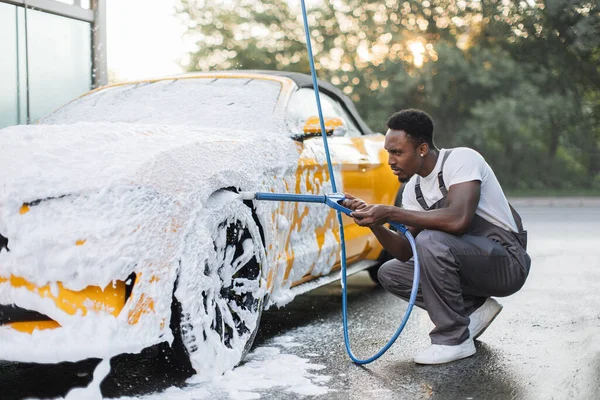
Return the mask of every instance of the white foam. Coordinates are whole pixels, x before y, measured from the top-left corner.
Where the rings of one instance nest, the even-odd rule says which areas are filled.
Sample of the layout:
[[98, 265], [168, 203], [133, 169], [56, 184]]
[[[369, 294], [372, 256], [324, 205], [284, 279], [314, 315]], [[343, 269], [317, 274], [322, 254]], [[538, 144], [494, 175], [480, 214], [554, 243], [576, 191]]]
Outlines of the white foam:
[[110, 359], [104, 359], [97, 366], [94, 371], [92, 380], [88, 386], [84, 388], [76, 388], [69, 391], [64, 400], [99, 400], [103, 398], [100, 389], [100, 384], [110, 371]]
[[[26, 362], [75, 361], [91, 357], [107, 359], [119, 353], [133, 353], [160, 342], [174, 339], [169, 326], [174, 283], [183, 259], [195, 261], [188, 282], [207, 283], [199, 264], [205, 261], [219, 228], [212, 216], [223, 210], [206, 211], [209, 196], [223, 188], [235, 187], [242, 191], [291, 192], [319, 194], [331, 192], [332, 186], [326, 175], [316, 180], [314, 164], [326, 164], [321, 138], [295, 143], [273, 110], [274, 102], [264, 90], [265, 100], [246, 95], [247, 88], [232, 93], [228, 85], [223, 91], [251, 104], [225, 124], [209, 112], [193, 114], [200, 104], [226, 107], [225, 96], [213, 105], [208, 98], [197, 102], [191, 87], [165, 82], [154, 85], [137, 85], [145, 89], [134, 103], [125, 101], [133, 93], [126, 86], [113, 90], [115, 103], [105, 103], [112, 95], [99, 91], [50, 116], [41, 125], [8, 127], [0, 132], [0, 176], [0, 233], [9, 238], [10, 252], [0, 251], [0, 276], [17, 275], [39, 286], [50, 284], [50, 294], [56, 298], [61, 281], [66, 289], [77, 291], [91, 285], [105, 287], [136, 272], [139, 277], [130, 298], [118, 317], [111, 316], [108, 308], [70, 315], [58, 308], [51, 297], [41, 298], [37, 293], [0, 282], [0, 304], [11, 304], [43, 313], [61, 324], [60, 329], [21, 333], [7, 327], [0, 327], [0, 358]], [[328, 274], [340, 249], [336, 223], [326, 206], [275, 202], [254, 202], [259, 222], [263, 228], [265, 255], [252, 240], [243, 245], [245, 256], [263, 257], [263, 281], [271, 271], [270, 304], [284, 305], [293, 299], [292, 283], [308, 274]], [[340, 160], [356, 155], [349, 141], [342, 138], [339, 146], [331, 145], [338, 191], [342, 191]], [[236, 343], [234, 353], [211, 366], [219, 374], [236, 363], [244, 343]], [[230, 217], [249, 218], [239, 199], [228, 199]], [[183, 304], [198, 304], [198, 292], [178, 290], [177, 299]], [[319, 246], [315, 231], [326, 228], [324, 244]], [[294, 254], [293, 269], [289, 277], [285, 276], [289, 255]], [[254, 120], [257, 102], [268, 118]], [[145, 303], [144, 312], [137, 313], [137, 324], [128, 320]], [[161, 108], [171, 110], [166, 119], [159, 118]], [[257, 284], [242, 281], [239, 291]], [[179, 125], [191, 115], [197, 118], [187, 125]], [[176, 94], [167, 91], [176, 86], [184, 89]], [[25, 203], [31, 204], [27, 213], [20, 212]], [[302, 224], [294, 224], [299, 215], [303, 215]], [[184, 252], [193, 247], [193, 256]]]
[[[293, 355], [282, 353], [280, 349], [275, 347], [258, 347], [246, 357], [246, 363], [226, 373], [221, 377], [212, 381], [205, 381], [197, 375], [189, 379], [186, 386], [181, 388], [171, 387], [162, 392], [134, 398], [141, 400], [175, 399], [180, 400], [199, 400], [226, 396], [230, 399], [258, 399], [274, 390], [306, 396], [318, 396], [327, 394], [332, 390], [323, 385], [330, 381], [330, 376], [317, 374], [313, 371], [322, 371], [326, 366], [312, 363], [307, 359]], [[288, 347], [301, 344], [295, 343], [291, 337], [275, 338], [273, 344]], [[130, 397], [123, 397], [119, 400], [130, 400], [135, 399]]]
[[274, 339], [273, 342], [275, 344], [285, 348], [290, 348], [303, 346], [299, 343], [294, 342], [294, 338], [290, 336], [281, 336]]
[[[308, 140], [303, 150], [281, 132], [226, 131], [185, 126], [139, 125], [120, 123], [81, 123], [67, 125], [12, 126], [0, 131], [0, 170], [12, 172], [0, 175], [0, 232], [10, 238], [11, 252], [0, 252], [0, 276], [16, 275], [40, 286], [51, 284], [51, 292], [55, 295], [58, 280], [71, 290], [79, 290], [90, 285], [105, 287], [115, 280], [124, 280], [133, 272], [143, 272], [129, 301], [118, 318], [99, 311], [96, 323], [89, 322], [96, 314], [88, 313], [89, 328], [77, 329], [83, 322], [81, 316], [69, 315], [57, 308], [51, 298], [42, 299], [23, 288], [16, 289], [7, 284], [0, 284], [0, 303], [8, 303], [42, 312], [62, 324], [61, 332], [37, 331], [33, 345], [30, 335], [17, 333], [8, 328], [0, 329], [0, 345], [9, 360], [50, 362], [81, 359], [88, 347], [93, 357], [111, 356], [122, 351], [138, 352], [143, 347], [172, 338], [169, 325], [172, 288], [185, 246], [186, 236], [210, 195], [221, 188], [234, 186], [243, 190], [283, 192], [294, 187], [299, 159], [316, 158], [322, 161], [322, 143]], [[329, 210], [326, 206], [268, 202], [256, 202], [256, 208], [265, 233], [266, 263], [274, 272], [271, 302], [282, 306], [294, 297], [289, 290], [292, 280], [302, 277], [316, 264], [320, 265], [318, 272], [327, 272], [338, 249], [335, 236], [329, 232], [320, 253], [314, 231], [326, 220]], [[143, 295], [153, 300], [154, 312], [141, 314], [136, 326], [127, 325], [127, 316]], [[84, 333], [95, 330], [98, 337], [122, 337], [111, 351], [109, 339], [97, 346], [91, 346]], [[195, 232], [199, 247], [209, 246], [216, 225]], [[293, 276], [284, 282], [285, 253], [295, 255]], [[291, 220], [306, 211], [303, 223], [294, 227], [293, 240], [286, 240]], [[308, 168], [302, 174], [302, 190], [314, 177]], [[31, 346], [55, 350], [38, 353], [17, 350]], [[42, 200], [23, 215], [19, 212], [22, 204]], [[326, 192], [330, 184], [323, 181], [312, 193]], [[86, 241], [77, 247], [76, 241]]]

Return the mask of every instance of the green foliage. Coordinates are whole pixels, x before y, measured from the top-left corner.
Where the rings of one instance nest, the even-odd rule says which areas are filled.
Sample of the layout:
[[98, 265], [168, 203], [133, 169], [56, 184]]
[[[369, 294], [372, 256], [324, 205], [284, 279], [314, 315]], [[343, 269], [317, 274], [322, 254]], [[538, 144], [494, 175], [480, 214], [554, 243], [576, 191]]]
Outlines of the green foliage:
[[[492, 166], [504, 186], [510, 190], [600, 190], [600, 5], [591, 0], [541, 0], [517, 2], [501, 0], [416, 0], [408, 3], [395, 0], [324, 0], [310, 2], [309, 21], [319, 77], [335, 84], [354, 100], [361, 114], [375, 131], [384, 132], [387, 117], [399, 109], [413, 107], [427, 110], [436, 120], [436, 142], [439, 147], [470, 146], [481, 152]], [[198, 49], [190, 55], [189, 70], [247, 69], [271, 69], [310, 73], [299, 2], [284, 0], [181, 0], [177, 11], [188, 22], [189, 34], [196, 38]]]

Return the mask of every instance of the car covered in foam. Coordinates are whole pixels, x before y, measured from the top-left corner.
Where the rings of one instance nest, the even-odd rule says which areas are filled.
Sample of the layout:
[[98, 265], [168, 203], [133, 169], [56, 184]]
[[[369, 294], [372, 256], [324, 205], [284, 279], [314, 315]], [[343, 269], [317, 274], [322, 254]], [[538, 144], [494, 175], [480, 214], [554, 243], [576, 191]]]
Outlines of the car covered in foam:
[[[298, 294], [339, 278], [339, 229], [334, 211], [321, 204], [244, 201], [236, 193], [246, 191], [322, 194], [332, 192], [310, 76], [262, 70], [195, 74], [107, 86], [86, 94], [48, 115], [35, 125], [0, 129], [0, 271], [0, 360], [34, 362], [59, 362], [137, 352], [163, 342], [171, 344], [176, 355], [203, 374], [219, 374], [237, 364], [249, 350], [258, 328], [261, 312], [272, 305], [283, 306]], [[393, 204], [400, 185], [389, 169], [382, 135], [373, 133], [359, 116], [351, 101], [332, 85], [319, 83], [337, 187], [371, 202]], [[386, 255], [371, 232], [344, 216], [349, 273], [376, 267]]]

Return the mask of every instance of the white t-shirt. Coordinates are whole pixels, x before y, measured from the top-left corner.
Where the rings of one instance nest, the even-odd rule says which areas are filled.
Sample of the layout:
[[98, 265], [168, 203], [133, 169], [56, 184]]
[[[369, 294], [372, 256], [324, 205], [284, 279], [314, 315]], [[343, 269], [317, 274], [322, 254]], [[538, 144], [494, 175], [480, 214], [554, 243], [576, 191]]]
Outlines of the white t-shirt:
[[[476, 210], [476, 214], [495, 225], [509, 231], [519, 232], [502, 189], [492, 169], [478, 152], [469, 148], [459, 147], [452, 150], [445, 163], [443, 170], [443, 180], [448, 191], [452, 185], [471, 181], [481, 181], [481, 191], [479, 203]], [[429, 207], [444, 197], [439, 189], [438, 176], [444, 155], [449, 150], [441, 148], [436, 165], [431, 173], [425, 177], [421, 177], [420, 184], [424, 199]], [[409, 210], [424, 211], [416, 199], [415, 188], [417, 174], [407, 182], [403, 193], [402, 202], [403, 208]]]

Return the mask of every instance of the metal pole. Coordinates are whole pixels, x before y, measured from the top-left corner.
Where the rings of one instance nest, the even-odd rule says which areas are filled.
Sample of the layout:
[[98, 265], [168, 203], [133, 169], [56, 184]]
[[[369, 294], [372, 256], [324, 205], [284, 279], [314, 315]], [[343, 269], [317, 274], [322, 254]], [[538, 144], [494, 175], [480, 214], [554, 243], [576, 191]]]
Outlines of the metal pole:
[[29, 53], [29, 40], [28, 17], [28, 9], [27, 0], [25, 0], [24, 9], [24, 15], [25, 47], [25, 60], [26, 82], [26, 123], [29, 124], [31, 123], [31, 118], [30, 95], [30, 84]]
[[107, 55], [106, 22], [106, 0], [91, 0], [91, 6], [93, 11], [94, 19], [92, 26], [92, 55], [93, 87], [95, 88], [109, 84], [108, 83]]
[[17, 7], [15, 7], [16, 37], [16, 64], [17, 72], [16, 76], [17, 80], [17, 119], [16, 124], [22, 124], [21, 115], [21, 72], [20, 63], [21, 59], [20, 42], [20, 34], [19, 13], [20, 9]]

